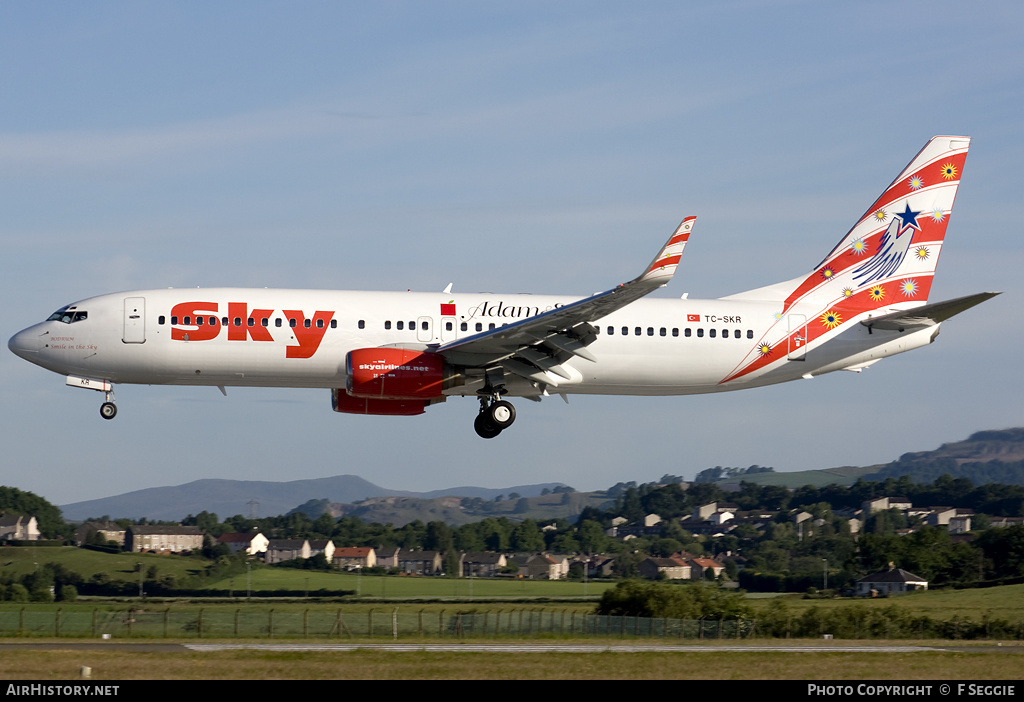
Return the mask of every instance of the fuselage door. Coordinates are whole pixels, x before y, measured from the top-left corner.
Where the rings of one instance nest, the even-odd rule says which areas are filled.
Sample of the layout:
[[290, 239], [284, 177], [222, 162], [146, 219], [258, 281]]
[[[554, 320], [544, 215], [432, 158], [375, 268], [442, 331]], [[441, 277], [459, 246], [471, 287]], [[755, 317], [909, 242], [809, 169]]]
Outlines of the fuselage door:
[[129, 297], [124, 299], [123, 324], [123, 343], [145, 343], [145, 297]]
[[788, 315], [789, 340], [788, 359], [792, 361], [806, 361], [806, 343], [807, 339], [806, 316], [797, 314]]

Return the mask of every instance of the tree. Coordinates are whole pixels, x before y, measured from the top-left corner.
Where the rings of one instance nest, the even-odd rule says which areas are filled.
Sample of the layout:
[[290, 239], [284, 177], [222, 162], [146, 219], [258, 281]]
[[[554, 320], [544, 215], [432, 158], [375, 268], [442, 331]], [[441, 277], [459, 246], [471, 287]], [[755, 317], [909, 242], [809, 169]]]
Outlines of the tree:
[[580, 549], [586, 553], [597, 553], [605, 550], [605, 545], [608, 539], [605, 535], [602, 527], [598, 522], [591, 520], [584, 520], [579, 525], [577, 531], [577, 539], [580, 545]]
[[544, 549], [545, 544], [543, 536], [535, 521], [531, 519], [526, 519], [514, 527], [511, 537], [511, 547], [513, 551], [527, 552], [540, 551]]

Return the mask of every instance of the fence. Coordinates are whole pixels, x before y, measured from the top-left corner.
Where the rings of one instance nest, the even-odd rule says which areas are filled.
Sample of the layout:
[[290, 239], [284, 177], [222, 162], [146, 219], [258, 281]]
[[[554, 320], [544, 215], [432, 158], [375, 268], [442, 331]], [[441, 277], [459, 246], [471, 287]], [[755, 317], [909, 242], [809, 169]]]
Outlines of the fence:
[[272, 608], [175, 610], [43, 609], [0, 610], [0, 637], [159, 638], [311, 638], [344, 639], [573, 637], [687, 639], [795, 638], [878, 639], [1024, 639], [1024, 621], [1011, 621], [985, 616], [979, 622], [955, 616], [948, 620], [903, 616], [889, 609], [872, 611], [854, 608], [826, 612], [811, 610], [800, 616], [731, 620], [692, 620], [627, 616], [610, 616], [549, 610], [523, 609], [485, 611], [373, 609], [366, 611], [314, 609], [279, 611]]
[[689, 620], [599, 615], [528, 609], [465, 612], [457, 611], [404, 611], [395, 609], [361, 612], [327, 611], [322, 609], [297, 611], [253, 610], [115, 610], [95, 609], [91, 611], [34, 610], [0, 611], [0, 637], [212, 638], [334, 638], [341, 639], [465, 637], [491, 638], [545, 636], [568, 637], [631, 637], [697, 639], [741, 638], [750, 634], [751, 622], [726, 620]]

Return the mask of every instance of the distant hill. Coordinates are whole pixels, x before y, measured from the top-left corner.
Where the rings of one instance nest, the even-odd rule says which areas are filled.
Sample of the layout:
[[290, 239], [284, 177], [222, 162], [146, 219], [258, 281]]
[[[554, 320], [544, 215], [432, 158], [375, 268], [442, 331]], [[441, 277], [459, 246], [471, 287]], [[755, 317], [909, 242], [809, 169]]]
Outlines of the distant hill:
[[1024, 485], [1024, 427], [1011, 429], [978, 431], [963, 441], [945, 444], [938, 449], [931, 451], [908, 453], [865, 478], [871, 480], [883, 480], [890, 477], [910, 476], [915, 483], [930, 483], [947, 473], [956, 478], [966, 478], [976, 485], [995, 483], [1010, 485]]
[[863, 467], [842, 467], [818, 470], [743, 475], [741, 480], [762, 485], [777, 485], [793, 488], [809, 485], [820, 487], [833, 483], [840, 485], [851, 485], [861, 478], [870, 481], [881, 481], [891, 477], [909, 476], [913, 482], [925, 484], [933, 482], [944, 474], [949, 474], [956, 478], [968, 478], [976, 485], [995, 483], [1010, 485], [1024, 485], [1024, 428], [1012, 428], [1003, 430], [988, 430], [976, 432], [965, 440], [946, 444], [935, 450], [902, 454], [900, 458], [889, 463]]
[[107, 515], [118, 518], [178, 521], [190, 514], [195, 515], [203, 511], [215, 513], [222, 519], [239, 514], [249, 516], [251, 501], [257, 501], [256, 515], [261, 517], [281, 515], [312, 499], [327, 499], [333, 503], [356, 503], [368, 498], [387, 496], [403, 496], [428, 500], [446, 495], [455, 495], [490, 500], [502, 494], [518, 493], [526, 498], [538, 495], [546, 488], [551, 490], [563, 484], [557, 483], [497, 488], [462, 487], [421, 493], [383, 488], [354, 475], [342, 475], [334, 477], [283, 482], [204, 479], [180, 485], [144, 489], [115, 496], [73, 503], [60, 506], [65, 519], [80, 520]]
[[846, 486], [854, 484], [859, 478], [866, 477], [880, 469], [882, 465], [875, 465], [864, 467], [857, 467], [851, 466], [814, 470], [783, 472], [775, 472], [748, 474], [727, 480], [718, 481], [719, 485], [734, 483], [738, 480], [755, 484], [779, 486], [793, 489], [809, 485], [816, 487], [822, 487], [830, 484], [834, 484]]
[[[75, 520], [104, 516], [176, 521], [206, 510], [223, 519], [238, 514], [249, 515], [251, 501], [258, 501], [257, 517], [283, 515], [301, 505], [316, 503], [336, 516], [352, 515], [368, 521], [401, 525], [414, 520], [447, 522], [456, 525], [492, 516], [541, 519], [572, 518], [585, 506], [600, 506], [610, 499], [604, 492], [541, 495], [564, 485], [559, 483], [493, 488], [465, 486], [419, 493], [382, 488], [352, 474], [327, 478], [284, 482], [205, 479], [181, 485], [146, 489], [111, 497], [60, 506], [66, 519]], [[961, 441], [949, 443], [931, 451], [907, 453], [891, 463], [862, 467], [849, 466], [797, 472], [770, 472], [742, 475], [742, 481], [793, 488], [809, 485], [820, 487], [830, 484], [851, 485], [859, 479], [879, 481], [908, 474], [915, 483], [929, 484], [946, 473], [970, 479], [975, 485], [994, 483], [1024, 486], [1024, 428], [980, 431]], [[502, 494], [506, 499], [499, 503], [493, 501]], [[517, 500], [508, 496], [518, 492]]]

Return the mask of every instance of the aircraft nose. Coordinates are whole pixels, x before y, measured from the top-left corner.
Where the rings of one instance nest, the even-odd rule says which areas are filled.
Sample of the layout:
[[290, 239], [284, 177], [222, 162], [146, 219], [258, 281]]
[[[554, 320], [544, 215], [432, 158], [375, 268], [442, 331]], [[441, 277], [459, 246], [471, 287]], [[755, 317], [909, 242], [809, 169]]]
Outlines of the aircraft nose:
[[11, 351], [21, 358], [32, 361], [36, 358], [43, 345], [43, 340], [38, 331], [34, 326], [17, 333], [9, 339], [8, 346]]

